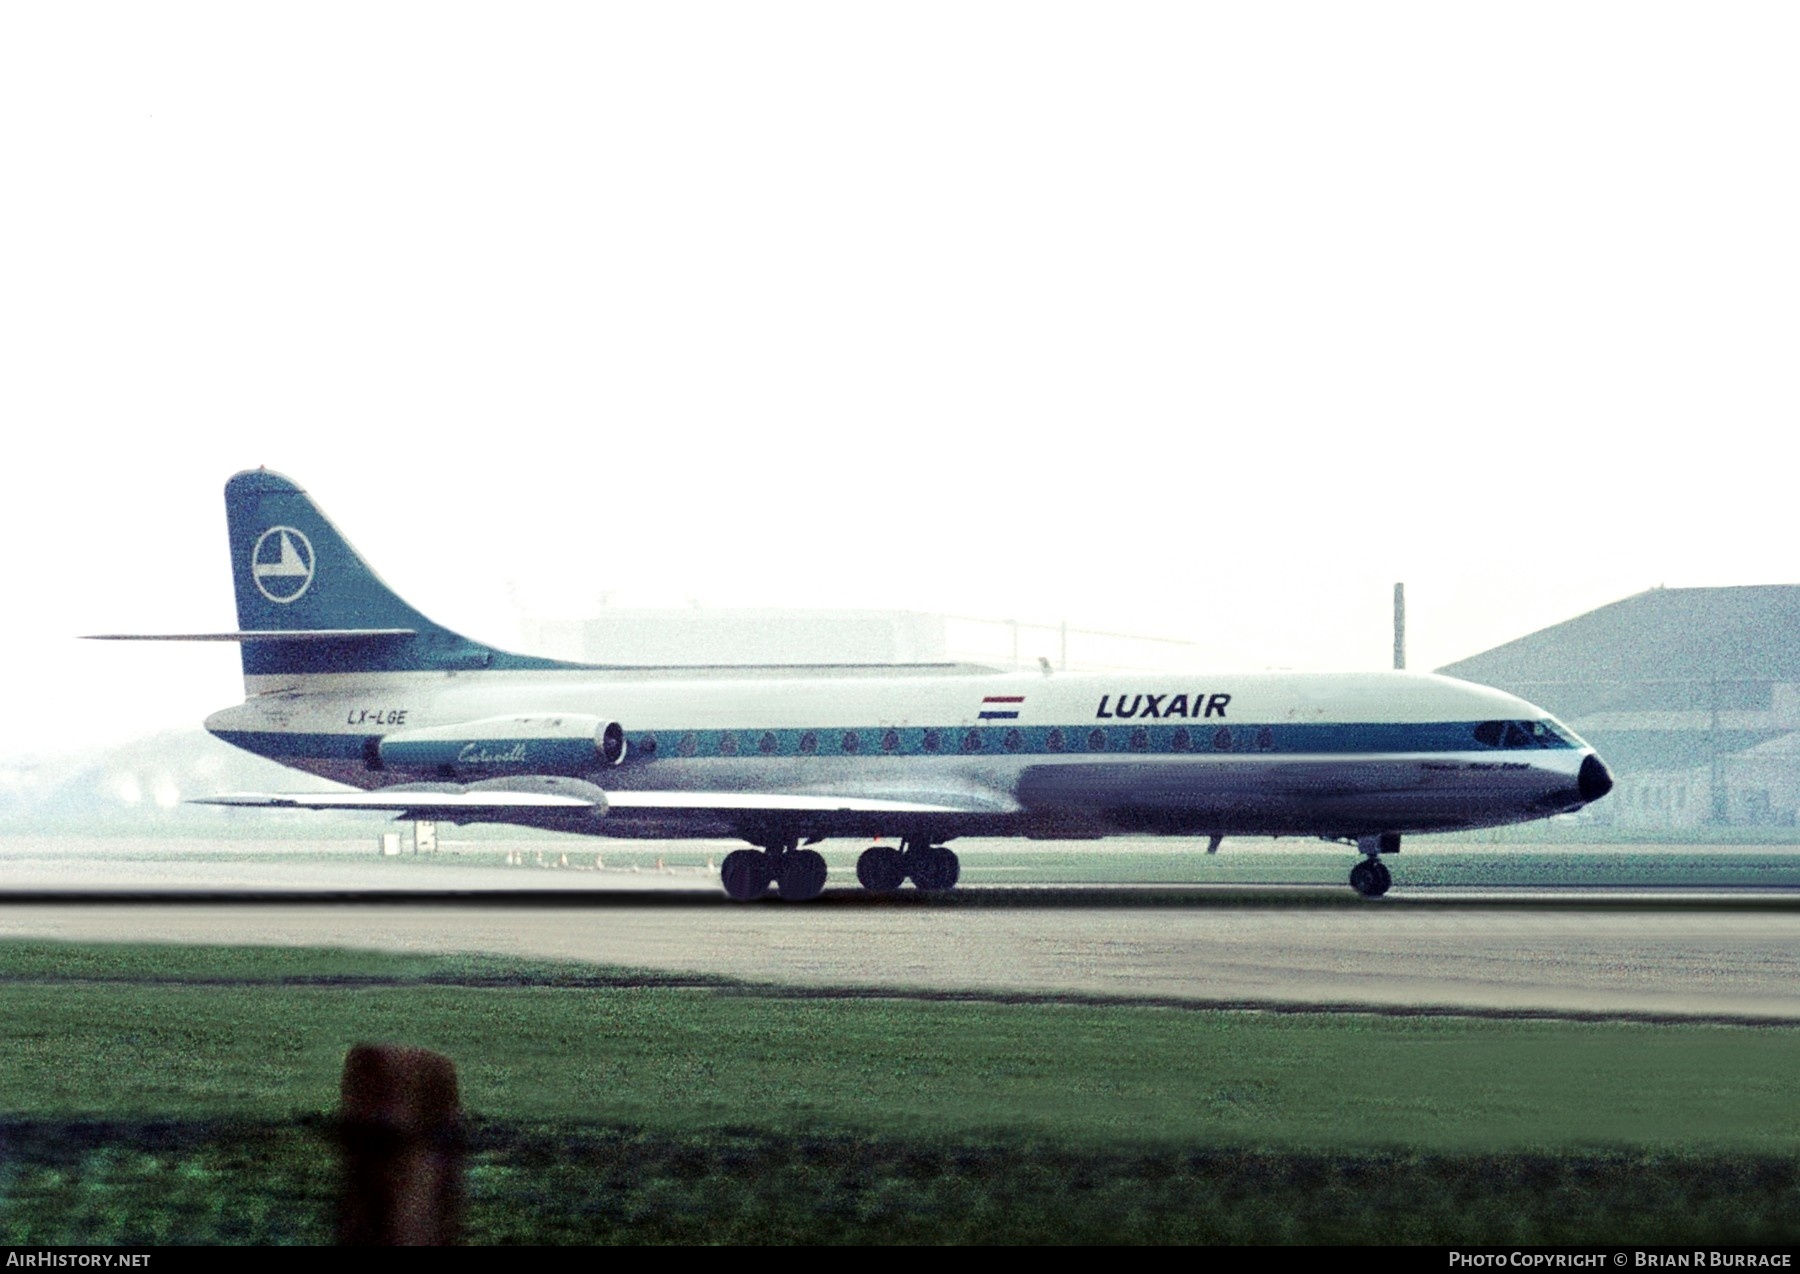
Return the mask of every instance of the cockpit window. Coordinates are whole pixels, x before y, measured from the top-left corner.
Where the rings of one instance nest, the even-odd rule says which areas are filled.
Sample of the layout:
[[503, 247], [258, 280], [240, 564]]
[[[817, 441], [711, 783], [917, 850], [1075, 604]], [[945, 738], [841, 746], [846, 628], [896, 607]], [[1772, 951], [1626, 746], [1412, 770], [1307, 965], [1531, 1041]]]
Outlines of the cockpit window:
[[1576, 736], [1563, 724], [1553, 719], [1546, 719], [1525, 723], [1526, 727], [1542, 747], [1564, 747], [1577, 746]]
[[1510, 749], [1541, 748], [1558, 748], [1575, 746], [1573, 734], [1558, 723], [1546, 720], [1530, 721], [1492, 721], [1480, 723], [1472, 731], [1475, 740], [1483, 746]]

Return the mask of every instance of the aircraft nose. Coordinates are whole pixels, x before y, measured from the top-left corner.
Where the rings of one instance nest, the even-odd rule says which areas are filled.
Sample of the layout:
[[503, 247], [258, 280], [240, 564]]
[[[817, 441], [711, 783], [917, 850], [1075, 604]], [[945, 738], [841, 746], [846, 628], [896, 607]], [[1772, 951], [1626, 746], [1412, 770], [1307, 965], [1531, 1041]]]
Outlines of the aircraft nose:
[[1596, 754], [1590, 753], [1581, 764], [1578, 776], [1578, 789], [1583, 802], [1590, 803], [1599, 799], [1611, 791], [1614, 785], [1614, 780], [1607, 767]]

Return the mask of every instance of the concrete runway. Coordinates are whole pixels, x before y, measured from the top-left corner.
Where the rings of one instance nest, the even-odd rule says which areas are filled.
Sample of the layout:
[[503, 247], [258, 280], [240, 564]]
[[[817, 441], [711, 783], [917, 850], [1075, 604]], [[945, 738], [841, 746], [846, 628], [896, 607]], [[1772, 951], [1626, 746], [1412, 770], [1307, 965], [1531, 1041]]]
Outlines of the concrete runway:
[[402, 951], [485, 952], [714, 975], [807, 988], [1091, 996], [1275, 1007], [1294, 1006], [1800, 1021], [1800, 894], [1709, 891], [1614, 893], [1593, 890], [1467, 891], [1398, 888], [1379, 903], [1358, 899], [1342, 886], [982, 886], [932, 898], [909, 891], [887, 900], [838, 886], [810, 905], [732, 904], [706, 872], [528, 872], [485, 865], [417, 867], [374, 859], [320, 859], [299, 846], [278, 861], [180, 857], [155, 846], [133, 854], [44, 856], [9, 851], [0, 862], [0, 937], [231, 944], [317, 945]]

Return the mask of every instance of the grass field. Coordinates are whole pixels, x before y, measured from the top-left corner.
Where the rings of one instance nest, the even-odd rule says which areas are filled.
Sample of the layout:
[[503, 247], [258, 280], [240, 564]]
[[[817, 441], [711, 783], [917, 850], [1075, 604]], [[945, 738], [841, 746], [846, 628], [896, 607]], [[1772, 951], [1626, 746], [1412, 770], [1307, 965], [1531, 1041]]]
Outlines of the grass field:
[[0, 1241], [327, 1241], [334, 1190], [329, 1118], [344, 1050], [357, 1041], [390, 1040], [436, 1048], [457, 1062], [470, 1122], [469, 1237], [479, 1241], [1026, 1240], [1446, 1242], [1789, 1240], [1800, 1235], [1800, 1029], [1214, 1012], [1118, 1005], [822, 998], [562, 965], [269, 949], [209, 949], [0, 943]]

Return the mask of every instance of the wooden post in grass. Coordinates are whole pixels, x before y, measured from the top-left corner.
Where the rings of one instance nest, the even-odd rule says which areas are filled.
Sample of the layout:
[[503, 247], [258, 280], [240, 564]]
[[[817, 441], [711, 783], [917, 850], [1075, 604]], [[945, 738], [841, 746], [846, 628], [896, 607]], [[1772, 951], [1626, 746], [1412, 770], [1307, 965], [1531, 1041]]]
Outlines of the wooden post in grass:
[[340, 1136], [345, 1171], [337, 1242], [347, 1245], [441, 1245], [455, 1241], [463, 1193], [458, 1088], [454, 1065], [448, 1058], [421, 1048], [359, 1044], [348, 1052], [343, 1072]]

